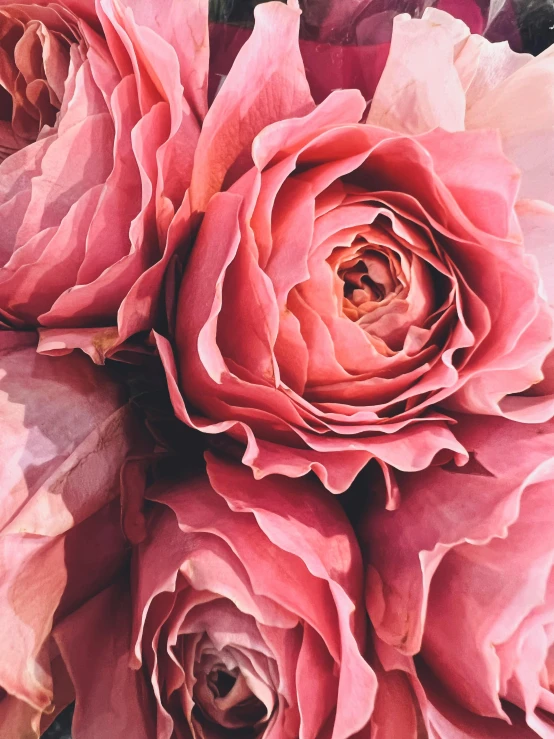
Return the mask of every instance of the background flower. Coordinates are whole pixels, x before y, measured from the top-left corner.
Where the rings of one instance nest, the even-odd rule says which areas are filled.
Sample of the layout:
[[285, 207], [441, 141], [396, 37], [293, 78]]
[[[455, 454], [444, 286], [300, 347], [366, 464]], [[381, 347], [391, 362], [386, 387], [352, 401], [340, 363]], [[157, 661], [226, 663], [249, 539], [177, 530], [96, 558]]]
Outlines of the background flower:
[[[185, 194], [190, 180], [192, 157], [207, 104], [207, 2], [124, 3], [100, 0], [94, 3], [71, 3], [72, 11], [61, 5], [5, 4], [0, 5], [0, 52], [2, 56], [2, 97], [0, 214], [4, 225], [0, 239], [0, 320], [5, 327], [47, 326], [41, 349], [61, 353], [78, 345], [98, 361], [133, 333], [151, 328], [157, 316], [163, 274], [176, 247], [186, 232], [189, 209]], [[176, 33], [176, 28], [187, 28], [187, 33]]]
[[84, 739], [106, 731], [113, 737], [168, 737], [176, 735], [219, 736], [242, 730], [265, 736], [313, 738], [327, 732], [334, 737], [352, 737], [369, 722], [375, 689], [375, 675], [362, 657], [364, 630], [363, 612], [360, 606], [362, 575], [359, 553], [353, 533], [336, 500], [321, 500], [316, 484], [279, 479], [256, 482], [246, 468], [208, 456], [209, 481], [204, 474], [179, 483], [161, 482], [147, 496], [155, 503], [148, 515], [148, 537], [137, 549], [134, 561], [134, 584], [130, 594], [121, 583], [115, 583], [60, 624], [53, 632], [74, 684], [77, 697], [73, 731]]

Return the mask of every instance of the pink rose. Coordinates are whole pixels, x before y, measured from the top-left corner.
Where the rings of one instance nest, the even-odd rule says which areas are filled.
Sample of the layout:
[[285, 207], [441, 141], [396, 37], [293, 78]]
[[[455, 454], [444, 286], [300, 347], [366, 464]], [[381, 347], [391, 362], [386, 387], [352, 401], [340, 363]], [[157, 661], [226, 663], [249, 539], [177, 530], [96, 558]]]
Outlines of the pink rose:
[[55, 359], [36, 355], [36, 334], [0, 331], [0, 445], [3, 451], [0, 472], [0, 621], [5, 637], [0, 642], [0, 725], [4, 737], [36, 737], [72, 697], [62, 686], [54, 692], [54, 683], [63, 677], [63, 668], [49, 638], [53, 623], [111, 582], [115, 571], [124, 563], [126, 548], [119, 523], [120, 470], [127, 453], [144, 448], [145, 442], [124, 391], [106, 369], [97, 368], [82, 354]]
[[[479, 725], [478, 717], [490, 717], [499, 729], [512, 718], [511, 704], [524, 713], [528, 725], [540, 738], [552, 736], [554, 653], [554, 549], [553, 540], [554, 422], [524, 426], [503, 419], [459, 418], [459, 438], [473, 456], [466, 468], [437, 468], [401, 477], [403, 502], [397, 511], [386, 511], [375, 502], [364, 519], [361, 532], [367, 558], [367, 608], [379, 641], [394, 648], [397, 656], [383, 647], [386, 658], [431, 687], [443, 702], [451, 695], [461, 712], [474, 715], [473, 723]], [[405, 658], [416, 654], [417, 675]], [[507, 726], [497, 736], [509, 736]]]
[[369, 721], [376, 687], [374, 674], [362, 656], [365, 623], [360, 601], [363, 579], [358, 547], [349, 524], [335, 499], [323, 498], [316, 484], [273, 478], [262, 483], [254, 481], [249, 469], [209, 457], [209, 472], [183, 482], [161, 483], [149, 494], [148, 536], [133, 555], [133, 585], [118, 580], [59, 624], [53, 634], [76, 691], [73, 732], [83, 739], [107, 735], [112, 739], [168, 739], [173, 736], [211, 737], [226, 731], [283, 738], [328, 736], [343, 739], [356, 735]]
[[[508, 148], [521, 166], [525, 151], [534, 152], [537, 133], [522, 119], [514, 76], [533, 81], [537, 65], [554, 79], [554, 61], [528, 58], [469, 35], [466, 25], [437, 10], [420, 22], [399, 15], [389, 58], [365, 125], [365, 102], [357, 91], [336, 91], [316, 108], [311, 100], [298, 48], [298, 11], [271, 2], [257, 8], [257, 24], [206, 116], [196, 153], [191, 188], [192, 208], [206, 212], [180, 288], [175, 334], [177, 367], [166, 340], [158, 338], [177, 415], [185, 422], [209, 433], [226, 432], [248, 446], [243, 459], [259, 478], [272, 472], [296, 477], [312, 469], [332, 492], [342, 492], [371, 458], [406, 472], [425, 468], [444, 450], [463, 461], [467, 452], [457, 439], [451, 409], [504, 416], [528, 422], [553, 415], [553, 398], [527, 398], [526, 390], [543, 379], [542, 365], [552, 346], [552, 314], [542, 293], [536, 260], [528, 253], [518, 217], [539, 202], [520, 199], [547, 197], [548, 159], [526, 161], [521, 186], [518, 168], [506, 155]], [[546, 105], [535, 122], [549, 139], [554, 113]], [[492, 90], [486, 72], [498, 68], [499, 85]], [[554, 226], [553, 212], [543, 214], [543, 229]], [[476, 130], [464, 130], [464, 115]], [[514, 84], [514, 100], [504, 91]]]
[[37, 5], [32, 3], [0, 4], [0, 67], [2, 118], [0, 125], [0, 210], [3, 226], [0, 242], [0, 325], [17, 328], [32, 326], [44, 327], [42, 350], [63, 353], [78, 345], [98, 361], [135, 332], [151, 328], [156, 317], [163, 274], [178, 243], [186, 231], [189, 208], [185, 195], [190, 180], [192, 159], [207, 101], [207, 9], [202, 3], [141, 0], [130, 3], [101, 0], [97, 2]]

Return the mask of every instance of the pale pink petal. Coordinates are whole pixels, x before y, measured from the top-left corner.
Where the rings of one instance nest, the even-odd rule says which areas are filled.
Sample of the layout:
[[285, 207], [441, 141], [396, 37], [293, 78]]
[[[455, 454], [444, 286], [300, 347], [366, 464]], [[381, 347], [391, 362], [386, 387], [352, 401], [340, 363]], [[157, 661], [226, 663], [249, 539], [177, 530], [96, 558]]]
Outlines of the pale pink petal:
[[552, 307], [554, 304], [554, 206], [543, 201], [520, 199], [516, 206], [516, 210], [523, 233], [526, 250], [536, 258], [539, 266], [539, 271], [543, 285], [545, 296]]
[[436, 11], [443, 22], [439, 24], [430, 18], [415, 20], [405, 13], [395, 17], [389, 56], [372, 102], [367, 122], [373, 125], [380, 126], [404, 133], [417, 134], [439, 127], [449, 131], [463, 130], [466, 104], [464, 90], [454, 63], [453, 46], [469, 35], [469, 30], [463, 22], [454, 19], [446, 13]]
[[[537, 94], [537, 90], [549, 89], [554, 70], [554, 55], [548, 49], [536, 58], [511, 51], [507, 43], [491, 43], [480, 36], [470, 36], [468, 27], [441, 10], [429, 7], [420, 20], [403, 15], [395, 18], [391, 50], [368, 117], [368, 122], [410, 133], [421, 133], [438, 126], [447, 130], [476, 129], [497, 129], [501, 134], [505, 152], [523, 172], [521, 198], [536, 198], [552, 202], [552, 176], [542, 154], [553, 147], [552, 126], [554, 111], [551, 96]], [[444, 98], [444, 90], [448, 91], [448, 102]]]
[[554, 145], [552, 130], [554, 119], [554, 100], [550, 94], [540, 94], [540, 90], [549, 90], [554, 76], [554, 55], [550, 48], [536, 58], [526, 58], [528, 63], [520, 67], [489, 92], [474, 100], [466, 115], [466, 128], [495, 128], [500, 131], [506, 153], [523, 172], [521, 198], [537, 198], [553, 203], [553, 179], [543, 153], [552, 149]]
[[155, 4], [146, 0], [140, 2], [124, 3], [133, 10], [137, 23], [153, 31], [167, 42], [175, 51], [179, 60], [180, 74], [186, 100], [193, 109], [200, 120], [205, 117], [207, 110], [207, 86], [209, 55], [208, 40], [208, 0], [191, 0], [191, 2], [183, 3], [176, 0], [164, 4], [163, 9], [158, 8]]

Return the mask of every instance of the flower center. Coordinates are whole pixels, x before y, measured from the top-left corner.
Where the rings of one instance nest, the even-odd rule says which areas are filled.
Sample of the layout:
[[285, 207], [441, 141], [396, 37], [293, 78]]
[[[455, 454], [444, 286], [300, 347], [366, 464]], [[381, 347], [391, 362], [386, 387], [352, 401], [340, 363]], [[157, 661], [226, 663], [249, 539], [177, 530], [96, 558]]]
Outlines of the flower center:
[[403, 287], [399, 280], [395, 269], [396, 265], [391, 262], [391, 257], [382, 252], [366, 249], [358, 253], [341, 263], [338, 270], [338, 276], [343, 282], [343, 310], [346, 316], [354, 321], [376, 309], [380, 303], [395, 296]]
[[253, 728], [267, 717], [267, 708], [261, 700], [255, 695], [238, 667], [230, 669], [220, 662], [212, 666], [209, 672], [200, 671], [196, 676], [196, 684], [194, 690], [194, 700], [204, 718], [221, 727], [232, 730]]
[[[228, 672], [222, 669], [216, 669], [211, 671], [207, 678], [207, 682], [215, 698], [226, 697], [233, 688], [236, 683], [236, 675]], [[237, 671], [234, 669], [233, 673]]]

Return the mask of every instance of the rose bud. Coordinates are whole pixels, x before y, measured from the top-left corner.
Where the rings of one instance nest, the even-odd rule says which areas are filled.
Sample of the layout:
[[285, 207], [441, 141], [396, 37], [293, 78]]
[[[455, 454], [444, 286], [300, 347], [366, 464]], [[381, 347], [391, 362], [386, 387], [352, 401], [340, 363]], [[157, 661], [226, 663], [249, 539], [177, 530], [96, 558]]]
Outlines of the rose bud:
[[120, 469], [128, 453], [136, 453], [148, 443], [126, 398], [125, 390], [106, 368], [97, 368], [82, 354], [54, 358], [37, 355], [35, 333], [0, 331], [0, 435], [3, 459], [0, 468], [0, 616], [4, 637], [0, 643], [0, 723], [3, 737], [38, 737], [52, 719], [74, 697], [56, 648], [50, 637], [52, 626], [66, 614], [106, 586], [125, 563], [127, 547], [119, 524]]
[[[343, 492], [370, 458], [402, 471], [415, 471], [454, 455], [458, 464], [468, 460], [450, 411], [503, 416], [525, 422], [542, 421], [554, 412], [554, 397], [530, 397], [529, 388], [543, 380], [543, 364], [553, 345], [553, 316], [543, 294], [540, 271], [532, 252], [547, 252], [554, 210], [541, 199], [552, 198], [550, 163], [536, 148], [551, 141], [554, 110], [545, 103], [530, 123], [525, 85], [554, 78], [554, 56], [547, 53], [536, 60], [470, 35], [465, 24], [435, 10], [420, 21], [397, 16], [391, 51], [366, 123], [360, 123], [367, 103], [356, 90], [337, 90], [316, 108], [311, 100], [298, 47], [298, 10], [272, 2], [256, 7], [257, 23], [205, 118], [196, 154], [191, 189], [193, 207], [206, 212], [180, 287], [173, 356], [168, 341], [158, 338], [176, 413], [185, 422], [209, 433], [226, 432], [247, 446], [243, 459], [258, 477], [274, 473], [295, 477], [313, 470], [331, 492]], [[491, 90], [490, 75], [498, 68], [497, 85]], [[462, 44], [467, 56], [453, 54]]]
[[133, 333], [152, 328], [159, 312], [159, 296], [165, 269], [188, 225], [189, 206], [185, 194], [190, 181], [193, 154], [207, 103], [207, 9], [200, 3], [155, 2], [155, 13], [150, 0], [129, 3], [100, 0], [82, 18], [83, 3], [48, 3], [44, 6], [29, 2], [0, 5], [0, 207], [3, 226], [0, 241], [0, 325], [7, 327], [46, 327], [40, 349], [54, 354], [79, 346], [99, 362]]
[[255, 481], [247, 468], [209, 456], [208, 472], [181, 482], [160, 482], [149, 492], [148, 536], [134, 551], [132, 587], [120, 581], [90, 600], [57, 626], [54, 635], [75, 689], [76, 698], [73, 731], [81, 739], [105, 735], [115, 739], [165, 739], [174, 736], [212, 737], [238, 734], [312, 739], [324, 735], [341, 739], [354, 736], [369, 723], [376, 686], [374, 673], [363, 658], [365, 630], [361, 560], [353, 532], [337, 501], [323, 496], [315, 483], [274, 477], [262, 482]]
[[395, 511], [386, 511], [376, 504], [363, 520], [361, 537], [368, 564], [366, 600], [369, 614], [378, 637], [401, 655], [416, 655], [420, 677], [429, 673], [440, 694], [450, 695], [465, 712], [509, 723], [513, 705], [524, 713], [527, 725], [540, 737], [551, 737], [554, 718], [554, 699], [552, 688], [554, 669], [554, 545], [551, 534], [554, 523], [553, 481], [554, 423], [523, 425], [501, 419], [459, 417], [460, 437], [473, 456], [466, 468], [435, 468], [400, 478], [403, 494], [402, 505]]

